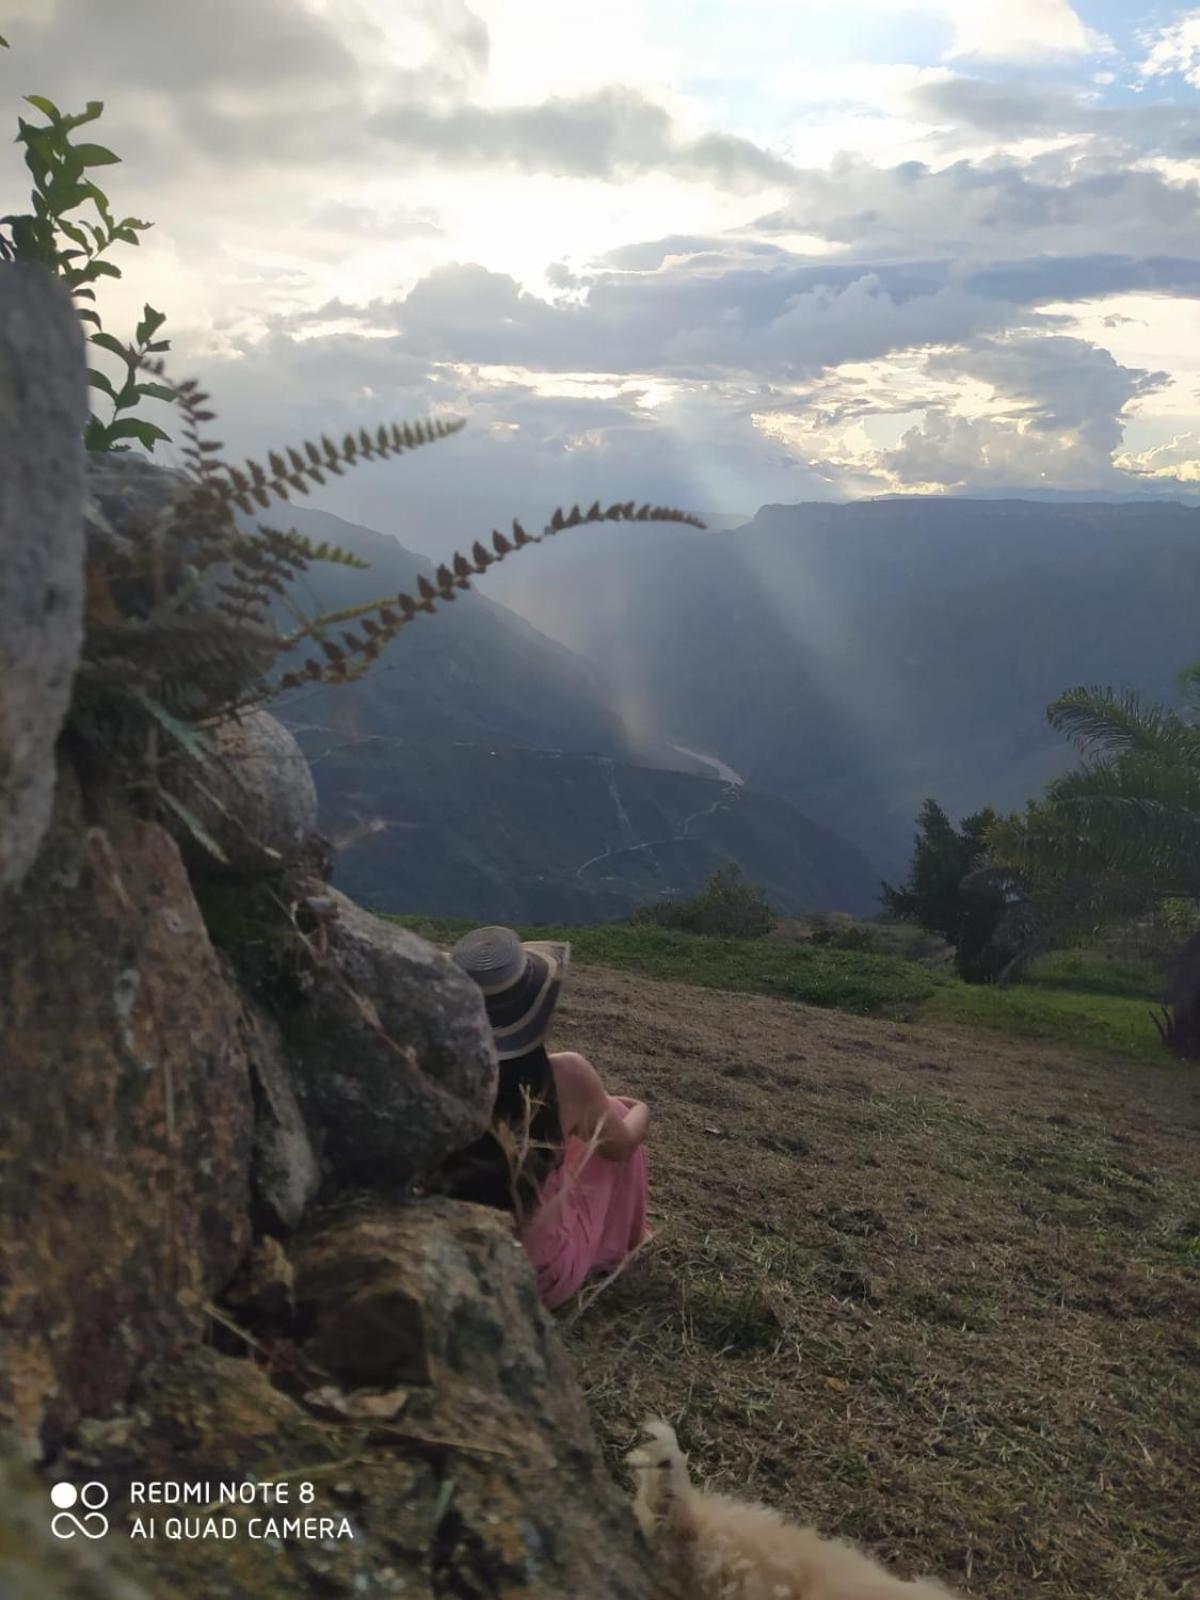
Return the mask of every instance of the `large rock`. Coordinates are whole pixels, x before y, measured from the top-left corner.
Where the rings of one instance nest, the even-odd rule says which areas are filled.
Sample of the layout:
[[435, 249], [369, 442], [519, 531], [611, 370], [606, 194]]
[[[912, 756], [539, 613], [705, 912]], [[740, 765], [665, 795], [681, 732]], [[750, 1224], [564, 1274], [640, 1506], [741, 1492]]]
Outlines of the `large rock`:
[[329, 1177], [340, 1186], [397, 1189], [415, 1175], [436, 1168], [447, 1155], [470, 1144], [490, 1123], [498, 1072], [493, 1041], [480, 991], [451, 959], [409, 931], [367, 913], [335, 890], [325, 891], [328, 912], [309, 935], [312, 957], [306, 991], [279, 1014], [305, 1119], [322, 1140], [321, 1157]]
[[51, 1448], [84, 1415], [105, 1415], [123, 1401], [147, 1359], [178, 1346], [199, 1330], [203, 1305], [231, 1277], [248, 1243], [248, 1185], [253, 1113], [248, 1067], [238, 1033], [240, 1009], [210, 944], [176, 847], [165, 831], [93, 798], [88, 819], [76, 786], [63, 772], [54, 824], [24, 885], [0, 907], [0, 1038], [3, 1055], [3, 1094], [0, 1098], [0, 1285], [0, 1426], [12, 1426], [29, 1456]]
[[[310, 1600], [316, 1595], [433, 1600], [683, 1600], [660, 1579], [634, 1522], [628, 1495], [613, 1483], [604, 1466], [570, 1362], [537, 1301], [530, 1269], [503, 1215], [450, 1201], [359, 1208], [311, 1227], [292, 1248], [298, 1292], [305, 1298], [292, 1333], [302, 1348], [255, 1325], [257, 1352], [246, 1360], [201, 1347], [149, 1370], [129, 1414], [85, 1427], [49, 1470], [49, 1479], [102, 1482], [111, 1490], [112, 1544], [125, 1548], [151, 1592], [230, 1600]], [[287, 1484], [288, 1503], [218, 1506], [215, 1515], [232, 1518], [218, 1539], [163, 1538], [162, 1506], [156, 1539], [129, 1541], [131, 1480], [185, 1482]], [[415, 1383], [410, 1346], [375, 1368], [382, 1386], [363, 1391], [337, 1352], [349, 1300], [387, 1337], [386, 1306], [417, 1305], [423, 1363]], [[263, 1516], [329, 1517], [335, 1531], [273, 1541], [263, 1537]]]
[[68, 706], [82, 639], [83, 583], [83, 454], [81, 434], [87, 415], [84, 344], [79, 321], [65, 291], [46, 271], [12, 264], [0, 271], [0, 894], [18, 883], [33, 861], [50, 818], [54, 789], [54, 747]]
[[[192, 1540], [161, 1537], [129, 1544], [148, 1585], [207, 1600], [312, 1600], [316, 1596], [428, 1600], [683, 1600], [661, 1582], [633, 1521], [629, 1500], [606, 1474], [576, 1383], [552, 1333], [527, 1321], [518, 1329], [494, 1325], [492, 1309], [471, 1294], [461, 1307], [475, 1316], [479, 1341], [490, 1336], [512, 1355], [526, 1354], [543, 1383], [479, 1409], [469, 1375], [442, 1369], [437, 1390], [378, 1395], [345, 1394], [329, 1383], [308, 1402], [272, 1387], [266, 1367], [202, 1348], [149, 1374], [141, 1403], [128, 1421], [87, 1431], [53, 1472], [76, 1482], [94, 1478], [110, 1486], [117, 1534], [129, 1526], [128, 1481], [162, 1479], [180, 1481], [288, 1483], [289, 1501], [275, 1510], [261, 1504], [218, 1507], [234, 1523], [224, 1537]], [[265, 1540], [261, 1518], [272, 1515], [329, 1517], [333, 1536]], [[511, 1289], [514, 1266], [508, 1263], [500, 1281]], [[311, 1504], [301, 1500], [305, 1479], [312, 1484]], [[478, 1266], [493, 1271], [484, 1249]]]
[[372, 1404], [404, 1402], [393, 1424], [399, 1434], [453, 1442], [446, 1465], [455, 1487], [433, 1543], [434, 1594], [614, 1599], [664, 1594], [631, 1517], [629, 1500], [608, 1477], [570, 1361], [550, 1320], [538, 1304], [533, 1274], [505, 1213], [440, 1198], [382, 1207], [329, 1221], [293, 1247], [300, 1326], [313, 1329], [304, 1351], [332, 1381], [315, 1392], [323, 1405], [357, 1416]]
[[84, 531], [89, 557], [108, 566], [113, 558], [133, 553], [135, 536], [149, 534], [189, 487], [189, 478], [178, 469], [168, 469], [133, 452], [89, 452], [86, 457]]
[[269, 713], [255, 708], [204, 730], [215, 749], [204, 761], [181, 756], [163, 780], [220, 849], [222, 860], [214, 856], [178, 818], [170, 825], [194, 872], [245, 877], [276, 872], [300, 858], [310, 845], [317, 826], [317, 793], [308, 763], [292, 734]]

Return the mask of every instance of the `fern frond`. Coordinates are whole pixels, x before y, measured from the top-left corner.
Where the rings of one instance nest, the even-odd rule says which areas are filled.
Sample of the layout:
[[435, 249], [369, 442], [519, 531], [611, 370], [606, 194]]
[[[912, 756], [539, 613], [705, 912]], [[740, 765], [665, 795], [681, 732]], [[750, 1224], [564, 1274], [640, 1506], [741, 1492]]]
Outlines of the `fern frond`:
[[471, 579], [514, 550], [537, 544], [563, 530], [605, 521], [659, 521], [684, 523], [704, 530], [704, 521], [679, 509], [630, 502], [614, 503], [603, 510], [597, 501], [585, 514], [575, 504], [567, 514], [557, 507], [539, 535], [530, 535], [516, 519], [513, 523], [512, 540], [493, 530], [493, 553], [477, 540], [469, 555], [459, 551], [437, 569], [432, 582], [422, 573], [417, 580], [418, 600], [403, 592], [387, 599], [350, 607], [312, 620], [281, 642], [281, 653], [299, 647], [306, 639], [316, 639], [329, 658], [328, 644], [319, 638], [326, 628], [350, 623], [371, 621], [369, 641], [362, 641], [362, 661], [350, 666], [342, 656], [323, 663], [312, 658], [283, 676], [270, 692], [287, 692], [308, 682], [349, 681], [361, 676], [386, 643], [393, 639], [421, 610], [433, 614], [439, 606], [452, 602], [459, 590], [469, 588]]
[[293, 493], [306, 495], [314, 485], [323, 485], [326, 471], [339, 476], [343, 467], [356, 465], [361, 461], [390, 458], [457, 433], [466, 425], [462, 419], [436, 419], [411, 424], [380, 426], [373, 438], [364, 428], [356, 435], [347, 433], [340, 447], [323, 435], [320, 449], [310, 441], [303, 441], [303, 452], [288, 445], [286, 455], [273, 449], [267, 452], [268, 471], [253, 459], [246, 462], [246, 470], [206, 461], [203, 453], [210, 447], [196, 440], [184, 453], [195, 468], [212, 467], [205, 480], [223, 501], [250, 516], [256, 506], [267, 507], [272, 497], [287, 501]]

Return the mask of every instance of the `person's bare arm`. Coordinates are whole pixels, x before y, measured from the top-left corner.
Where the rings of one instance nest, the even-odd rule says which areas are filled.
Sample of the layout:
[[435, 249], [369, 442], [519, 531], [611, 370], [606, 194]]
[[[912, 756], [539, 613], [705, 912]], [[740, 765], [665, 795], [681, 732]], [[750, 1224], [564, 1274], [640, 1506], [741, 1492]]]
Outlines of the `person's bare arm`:
[[597, 1153], [609, 1160], [627, 1160], [645, 1140], [649, 1121], [649, 1108], [642, 1102], [609, 1096], [597, 1071], [585, 1057], [575, 1052], [562, 1052], [551, 1056], [559, 1097], [564, 1130], [573, 1133], [586, 1143], [595, 1140]]

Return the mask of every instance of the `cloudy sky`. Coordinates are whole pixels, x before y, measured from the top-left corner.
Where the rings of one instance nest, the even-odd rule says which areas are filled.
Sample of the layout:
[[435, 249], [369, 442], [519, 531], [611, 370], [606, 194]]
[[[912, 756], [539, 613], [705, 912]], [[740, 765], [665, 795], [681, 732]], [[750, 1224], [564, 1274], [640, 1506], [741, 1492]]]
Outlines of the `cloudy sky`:
[[[210, 388], [231, 453], [429, 412], [466, 415], [468, 432], [402, 463], [364, 468], [318, 502], [434, 552], [515, 512], [539, 521], [558, 500], [646, 497], [713, 511], [752, 512], [761, 502], [895, 493], [1200, 492], [1200, 10], [1128, 0], [605, 0], [6, 0], [4, 79], [13, 124], [21, 93], [46, 93], [67, 109], [105, 100], [96, 135], [125, 158], [100, 174], [116, 208], [156, 223], [100, 302], [108, 327], [127, 336], [145, 299], [167, 312], [175, 374], [196, 373]], [[25, 174], [15, 147], [0, 171], [3, 211], [22, 206]]]

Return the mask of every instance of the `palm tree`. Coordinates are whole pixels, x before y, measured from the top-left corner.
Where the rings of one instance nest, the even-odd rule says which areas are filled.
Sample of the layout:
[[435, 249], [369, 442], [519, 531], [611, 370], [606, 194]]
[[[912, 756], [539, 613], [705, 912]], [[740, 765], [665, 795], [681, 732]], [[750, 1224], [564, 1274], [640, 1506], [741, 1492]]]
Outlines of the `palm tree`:
[[[1048, 784], [1044, 798], [1030, 803], [1025, 813], [1002, 819], [988, 832], [986, 870], [1015, 872], [1026, 887], [1024, 933], [1015, 962], [1024, 963], [1036, 950], [1067, 937], [1096, 932], [1106, 923], [1143, 913], [1171, 899], [1200, 900], [1200, 666], [1198, 662], [1181, 673], [1182, 711], [1147, 703], [1135, 691], [1077, 687], [1058, 698], [1046, 709], [1050, 725], [1074, 738], [1083, 759], [1080, 766]], [[1184, 947], [1169, 996], [1174, 1011], [1155, 1021], [1166, 1042], [1180, 1054], [1200, 1055], [1200, 934]]]
[[1077, 687], [1056, 699], [1046, 710], [1050, 725], [1074, 738], [1083, 758], [1082, 765], [1050, 783], [1043, 800], [1031, 803], [1025, 814], [1000, 820], [988, 834], [989, 860], [1027, 873], [1033, 878], [1093, 878], [1095, 909], [1111, 898], [1119, 908], [1139, 899], [1143, 907], [1169, 897], [1200, 898], [1200, 667], [1198, 663], [1180, 676], [1186, 699], [1183, 713], [1144, 702], [1135, 691]]

